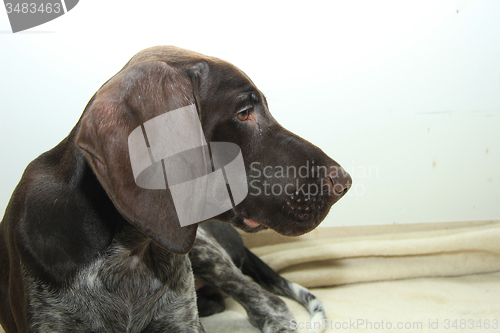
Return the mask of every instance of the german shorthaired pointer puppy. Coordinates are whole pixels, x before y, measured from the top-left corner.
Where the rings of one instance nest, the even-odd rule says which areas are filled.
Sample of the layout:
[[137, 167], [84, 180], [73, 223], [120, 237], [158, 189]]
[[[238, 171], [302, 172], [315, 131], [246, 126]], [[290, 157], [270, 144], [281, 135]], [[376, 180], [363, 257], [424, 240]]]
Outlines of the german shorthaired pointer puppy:
[[[292, 332], [290, 322], [293, 318], [285, 303], [275, 294], [295, 299], [307, 308], [315, 320], [325, 319], [325, 312], [320, 302], [307, 289], [285, 280], [245, 248], [233, 225], [249, 233], [269, 228], [283, 235], [295, 236], [310, 232], [325, 218], [330, 208], [350, 188], [351, 178], [340, 166], [315, 146], [282, 128], [270, 114], [265, 97], [242, 71], [227, 62], [183, 49], [162, 46], [146, 49], [136, 55], [92, 97], [78, 123], [62, 142], [30, 163], [12, 196], [0, 226], [0, 322], [7, 333], [22, 332], [205, 332], [198, 317], [223, 310], [223, 300], [217, 290], [231, 296], [246, 309], [251, 323], [265, 333]], [[239, 147], [244, 160], [245, 182], [251, 185], [245, 198], [233, 207], [209, 219], [181, 226], [170, 189], [152, 190], [136, 185], [127, 139], [134, 129], [169, 110], [191, 106], [197, 115], [207, 142], [231, 142]], [[196, 294], [195, 277], [206, 284]], [[249, 275], [256, 283], [250, 282], [243, 274]]]

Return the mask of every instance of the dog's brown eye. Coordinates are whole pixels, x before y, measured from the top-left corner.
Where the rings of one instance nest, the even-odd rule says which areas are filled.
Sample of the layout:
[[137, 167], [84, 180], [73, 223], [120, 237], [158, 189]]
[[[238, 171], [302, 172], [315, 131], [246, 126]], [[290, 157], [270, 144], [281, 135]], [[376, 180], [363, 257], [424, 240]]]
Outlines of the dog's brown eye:
[[249, 117], [250, 113], [250, 109], [245, 109], [239, 112], [238, 112], [237, 116], [240, 121], [246, 121]]

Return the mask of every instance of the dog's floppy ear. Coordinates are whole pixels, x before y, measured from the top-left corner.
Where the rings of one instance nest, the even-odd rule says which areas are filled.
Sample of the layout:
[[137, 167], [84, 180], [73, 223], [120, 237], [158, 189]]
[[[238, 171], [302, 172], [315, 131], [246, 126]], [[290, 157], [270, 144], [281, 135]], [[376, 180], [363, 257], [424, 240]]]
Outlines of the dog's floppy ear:
[[[136, 183], [137, 173], [132, 164], [129, 148], [130, 143], [129, 138], [132, 132], [142, 135], [141, 130], [145, 131], [144, 123], [166, 112], [189, 106], [193, 108], [197, 103], [193, 95], [193, 85], [186, 71], [172, 67], [161, 61], [154, 60], [133, 64], [129, 63], [126, 67], [101, 87], [87, 107], [82, 117], [76, 143], [85, 156], [97, 177], [116, 207], [125, 218], [161, 246], [174, 253], [183, 254], [188, 253], [194, 242], [197, 228], [197, 224], [181, 227], [169, 188], [157, 189], [143, 188]], [[147, 136], [144, 145], [145, 158], [152, 157]], [[158, 174], [163, 178], [163, 172]]]

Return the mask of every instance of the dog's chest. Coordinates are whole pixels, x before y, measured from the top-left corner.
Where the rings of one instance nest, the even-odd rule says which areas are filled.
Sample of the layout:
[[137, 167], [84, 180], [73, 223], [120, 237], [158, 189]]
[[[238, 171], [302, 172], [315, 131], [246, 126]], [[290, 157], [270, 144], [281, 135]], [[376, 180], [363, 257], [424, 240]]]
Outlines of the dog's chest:
[[63, 289], [56, 289], [32, 279], [28, 282], [30, 291], [31, 326], [41, 331], [64, 331], [69, 329], [73, 331], [113, 332], [141, 332], [157, 317], [175, 313], [179, 296], [193, 288], [193, 279], [189, 259], [185, 256], [174, 255], [149, 242], [132, 246], [129, 242], [115, 241], [108, 251], [91, 264], [80, 270], [69, 286]]

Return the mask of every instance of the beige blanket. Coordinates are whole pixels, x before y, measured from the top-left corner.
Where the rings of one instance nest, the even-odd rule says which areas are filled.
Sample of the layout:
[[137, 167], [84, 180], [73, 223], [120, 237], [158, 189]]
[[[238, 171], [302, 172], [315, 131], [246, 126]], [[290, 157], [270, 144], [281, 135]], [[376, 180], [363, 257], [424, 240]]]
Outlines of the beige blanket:
[[[322, 323], [328, 332], [500, 332], [500, 222], [494, 222], [445, 224], [319, 229], [313, 233], [297, 239], [283, 238], [272, 233], [245, 236], [247, 245], [266, 262], [286, 278], [310, 288], [323, 301], [330, 321]], [[228, 298], [228, 309], [224, 312], [201, 320], [208, 333], [219, 333], [260, 332], [249, 324], [243, 307]], [[308, 313], [294, 301], [286, 300], [297, 320], [294, 324], [299, 331], [306, 332], [310, 324]]]

